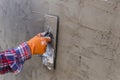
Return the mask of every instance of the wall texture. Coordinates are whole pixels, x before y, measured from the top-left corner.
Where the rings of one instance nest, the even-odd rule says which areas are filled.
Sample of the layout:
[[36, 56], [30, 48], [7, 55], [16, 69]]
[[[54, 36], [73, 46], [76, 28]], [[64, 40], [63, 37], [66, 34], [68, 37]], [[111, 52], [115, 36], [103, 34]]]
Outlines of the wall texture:
[[23, 71], [19, 74], [15, 76], [12, 74], [7, 74], [3, 76], [0, 76], [0, 80], [120, 80], [120, 21], [120, 0], [0, 0], [0, 45], [1, 45], [0, 49], [2, 50], [13, 47], [17, 46], [20, 42], [27, 40], [34, 35], [39, 32], [42, 31], [44, 18], [43, 19], [44, 14], [51, 14], [58, 15], [60, 18], [59, 31], [59, 40], [57, 63], [57, 68], [55, 71], [51, 72], [46, 69], [41, 63], [41, 61], [39, 57], [35, 56], [30, 60], [25, 63]]

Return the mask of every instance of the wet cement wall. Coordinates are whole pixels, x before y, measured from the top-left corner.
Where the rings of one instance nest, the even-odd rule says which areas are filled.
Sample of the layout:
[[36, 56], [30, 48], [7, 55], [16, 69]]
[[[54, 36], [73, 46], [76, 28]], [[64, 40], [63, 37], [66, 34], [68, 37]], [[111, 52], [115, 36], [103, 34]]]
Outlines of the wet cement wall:
[[31, 59], [25, 63], [23, 71], [19, 74], [15, 76], [12, 74], [7, 74], [3, 76], [0, 76], [0, 80], [119, 80], [120, 78], [120, 0], [23, 0], [0, 0], [0, 35], [0, 45], [1, 50], [17, 46], [20, 42], [28, 40], [31, 37], [37, 33], [42, 31], [44, 18], [43, 19], [44, 14], [51, 14], [58, 15], [60, 19], [59, 30], [59, 40], [57, 63], [57, 67], [55, 71], [51, 72], [46, 69], [41, 63], [41, 60], [37, 57], [35, 56]]

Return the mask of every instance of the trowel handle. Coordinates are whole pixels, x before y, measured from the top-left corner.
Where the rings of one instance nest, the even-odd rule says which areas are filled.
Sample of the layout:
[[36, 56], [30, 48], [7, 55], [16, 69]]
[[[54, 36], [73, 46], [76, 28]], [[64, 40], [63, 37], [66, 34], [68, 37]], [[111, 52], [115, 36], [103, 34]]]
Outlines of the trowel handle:
[[46, 31], [44, 37], [45, 35], [45, 37], [49, 35], [49, 33], [50, 32]]
[[54, 39], [53, 34], [50, 32], [46, 32], [44, 36], [47, 37], [51, 37], [49, 38]]

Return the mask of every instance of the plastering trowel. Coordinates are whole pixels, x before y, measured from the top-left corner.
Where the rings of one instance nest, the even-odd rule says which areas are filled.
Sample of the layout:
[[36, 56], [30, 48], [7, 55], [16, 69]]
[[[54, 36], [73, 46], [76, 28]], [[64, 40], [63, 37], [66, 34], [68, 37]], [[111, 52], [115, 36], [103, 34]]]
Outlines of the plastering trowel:
[[47, 44], [47, 48], [46, 51], [42, 56], [42, 63], [50, 70], [54, 70], [56, 68], [56, 64], [57, 50], [58, 36], [58, 26], [59, 20], [57, 16], [49, 15], [45, 15], [45, 20], [44, 27], [45, 35], [43, 36], [50, 37], [52, 39], [50, 43]]

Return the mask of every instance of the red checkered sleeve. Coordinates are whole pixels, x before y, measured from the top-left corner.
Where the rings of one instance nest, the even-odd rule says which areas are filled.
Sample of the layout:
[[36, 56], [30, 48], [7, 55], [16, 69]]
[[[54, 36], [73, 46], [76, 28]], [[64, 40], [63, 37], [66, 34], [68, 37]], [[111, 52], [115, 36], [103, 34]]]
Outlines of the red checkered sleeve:
[[17, 47], [13, 49], [8, 50], [1, 52], [0, 53], [0, 74], [4, 74], [10, 72], [14, 73], [18, 73], [22, 70], [24, 62], [29, 59], [31, 58], [31, 52], [29, 47], [27, 43], [25, 42], [21, 44]]

